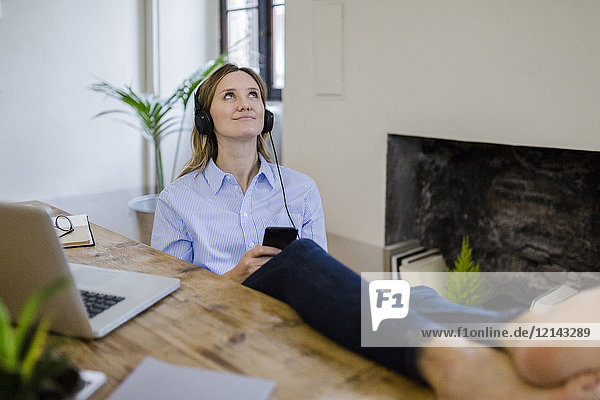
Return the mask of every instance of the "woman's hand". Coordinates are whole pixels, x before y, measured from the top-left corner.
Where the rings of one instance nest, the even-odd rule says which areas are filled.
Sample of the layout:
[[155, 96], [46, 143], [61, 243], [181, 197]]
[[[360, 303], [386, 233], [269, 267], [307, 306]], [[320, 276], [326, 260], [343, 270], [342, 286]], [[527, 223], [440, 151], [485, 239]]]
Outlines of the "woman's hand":
[[265, 264], [273, 257], [280, 253], [280, 249], [259, 244], [244, 254], [238, 263], [234, 268], [222, 275], [224, 277], [232, 280], [236, 282], [241, 283], [249, 276]]

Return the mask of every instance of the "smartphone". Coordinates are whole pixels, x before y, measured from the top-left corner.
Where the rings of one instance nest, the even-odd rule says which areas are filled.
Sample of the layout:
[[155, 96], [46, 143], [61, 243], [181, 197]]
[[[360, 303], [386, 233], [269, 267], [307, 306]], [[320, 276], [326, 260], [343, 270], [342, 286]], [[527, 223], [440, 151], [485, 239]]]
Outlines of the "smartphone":
[[288, 246], [291, 242], [295, 240], [297, 236], [297, 229], [290, 227], [266, 227], [263, 240], [262, 245], [267, 246], [283, 249]]

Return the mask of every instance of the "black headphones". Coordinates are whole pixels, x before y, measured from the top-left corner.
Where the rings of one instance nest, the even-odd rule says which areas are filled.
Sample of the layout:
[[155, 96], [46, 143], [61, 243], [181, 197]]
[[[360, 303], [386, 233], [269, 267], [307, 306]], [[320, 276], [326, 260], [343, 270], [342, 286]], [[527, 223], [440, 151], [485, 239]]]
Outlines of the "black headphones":
[[[211, 135], [214, 131], [214, 123], [210, 114], [209, 111], [202, 109], [198, 101], [198, 97], [201, 84], [194, 94], [195, 116], [194, 122], [196, 129], [200, 135]], [[276, 151], [272, 135], [269, 135], [275, 158], [278, 173], [281, 184], [284, 204], [288, 217], [293, 227], [296, 228], [293, 220], [291, 217], [287, 204], [286, 196]], [[265, 108], [263, 128], [261, 134], [267, 133], [272, 131], [274, 122], [274, 114]]]
[[[200, 105], [198, 99], [198, 95], [200, 90], [200, 86], [194, 94], [195, 116], [194, 122], [196, 129], [200, 135], [210, 135], [214, 130], [214, 124], [211, 116], [209, 111], [203, 109]], [[261, 134], [267, 133], [272, 131], [274, 122], [274, 114], [270, 111], [265, 108], [264, 117], [264, 121], [263, 128]]]

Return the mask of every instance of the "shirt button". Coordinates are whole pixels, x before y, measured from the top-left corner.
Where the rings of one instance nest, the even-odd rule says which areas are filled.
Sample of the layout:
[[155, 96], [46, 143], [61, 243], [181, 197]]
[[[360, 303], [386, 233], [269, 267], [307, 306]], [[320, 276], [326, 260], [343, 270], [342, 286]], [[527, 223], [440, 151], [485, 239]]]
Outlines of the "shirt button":
[[254, 242], [250, 242], [249, 245], [249, 247], [254, 247], [255, 245], [255, 243]]
[[243, 215], [245, 216], [243, 217], [248, 217], [248, 215], [245, 211]]

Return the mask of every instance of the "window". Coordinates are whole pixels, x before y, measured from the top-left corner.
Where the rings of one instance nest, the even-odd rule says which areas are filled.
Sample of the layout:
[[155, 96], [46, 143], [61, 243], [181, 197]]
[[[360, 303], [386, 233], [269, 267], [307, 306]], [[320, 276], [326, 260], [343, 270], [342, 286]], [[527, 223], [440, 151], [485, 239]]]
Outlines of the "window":
[[256, 70], [266, 82], [269, 92], [269, 100], [281, 100], [281, 90], [284, 86], [284, 38], [285, 0], [221, 0], [221, 43], [222, 51], [229, 49], [229, 59], [237, 64], [250, 67]]

